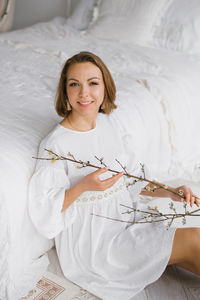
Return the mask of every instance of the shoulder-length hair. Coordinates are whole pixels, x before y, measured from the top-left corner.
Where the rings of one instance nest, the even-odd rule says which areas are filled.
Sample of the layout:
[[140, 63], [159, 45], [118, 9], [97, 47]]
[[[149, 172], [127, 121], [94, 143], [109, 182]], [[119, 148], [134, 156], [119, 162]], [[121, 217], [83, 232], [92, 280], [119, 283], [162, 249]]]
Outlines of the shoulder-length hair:
[[109, 114], [118, 106], [114, 103], [116, 95], [116, 87], [113, 79], [110, 72], [104, 63], [99, 57], [94, 54], [90, 52], [80, 52], [67, 60], [64, 65], [61, 73], [56, 93], [55, 103], [55, 107], [57, 112], [59, 116], [66, 117], [71, 112], [67, 110], [67, 104], [68, 98], [66, 85], [67, 79], [67, 75], [69, 67], [73, 64], [80, 63], [90, 62], [97, 66], [101, 70], [103, 78], [105, 89], [104, 99], [102, 109], [100, 106], [99, 112]]

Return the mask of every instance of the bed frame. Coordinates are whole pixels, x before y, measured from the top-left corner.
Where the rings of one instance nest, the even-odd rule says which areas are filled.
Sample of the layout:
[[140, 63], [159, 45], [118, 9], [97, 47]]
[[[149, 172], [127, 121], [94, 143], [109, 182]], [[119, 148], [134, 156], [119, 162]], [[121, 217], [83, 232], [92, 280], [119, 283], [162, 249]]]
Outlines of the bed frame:
[[13, 22], [14, 8], [15, 4], [15, 0], [1, 0], [0, 5], [0, 32], [5, 32], [10, 30], [12, 26]]

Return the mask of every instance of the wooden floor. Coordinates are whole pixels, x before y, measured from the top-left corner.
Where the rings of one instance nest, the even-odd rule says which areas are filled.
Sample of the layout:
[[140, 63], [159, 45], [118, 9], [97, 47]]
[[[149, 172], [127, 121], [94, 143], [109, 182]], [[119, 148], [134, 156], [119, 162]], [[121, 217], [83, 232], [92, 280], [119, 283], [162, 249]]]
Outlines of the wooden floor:
[[[197, 276], [180, 268], [173, 266], [169, 266], [159, 280], [145, 288], [143, 291], [130, 300], [200, 300], [200, 276]], [[58, 275], [63, 278], [64, 277], [60, 267], [55, 249], [51, 249], [49, 253], [50, 264], [48, 270]], [[94, 297], [90, 298], [94, 300]], [[99, 298], [95, 299], [98, 300]]]

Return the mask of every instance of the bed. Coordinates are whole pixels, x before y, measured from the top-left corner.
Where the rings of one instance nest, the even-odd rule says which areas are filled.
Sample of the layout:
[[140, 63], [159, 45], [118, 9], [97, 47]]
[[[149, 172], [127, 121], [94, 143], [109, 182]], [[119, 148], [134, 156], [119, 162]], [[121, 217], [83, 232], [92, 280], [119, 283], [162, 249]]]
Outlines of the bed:
[[[0, 197], [0, 300], [15, 300], [27, 295], [47, 269], [49, 262], [47, 253], [54, 245], [54, 240], [45, 240], [34, 228], [29, 217], [28, 208], [28, 184], [36, 163], [32, 157], [37, 155], [39, 142], [60, 120], [54, 110], [54, 97], [60, 71], [63, 64], [68, 57], [82, 50], [88, 50], [100, 56], [112, 72], [117, 88], [117, 102], [118, 108], [113, 114], [127, 133], [140, 161], [148, 166], [154, 179], [174, 185], [188, 183], [200, 196], [200, 94], [199, 87], [200, 65], [200, 4], [198, 0], [167, 0], [163, 1], [127, 0], [102, 0], [97, 3], [93, 1], [80, 1], [76, 11], [67, 19], [58, 17], [46, 23], [39, 23], [24, 29], [0, 34], [0, 130], [1, 168]], [[189, 220], [185, 226], [200, 226], [200, 219], [196, 217]], [[168, 204], [158, 203], [160, 209], [167, 209]], [[152, 203], [156, 204], [156, 198]], [[84, 9], [86, 2], [88, 6]]]

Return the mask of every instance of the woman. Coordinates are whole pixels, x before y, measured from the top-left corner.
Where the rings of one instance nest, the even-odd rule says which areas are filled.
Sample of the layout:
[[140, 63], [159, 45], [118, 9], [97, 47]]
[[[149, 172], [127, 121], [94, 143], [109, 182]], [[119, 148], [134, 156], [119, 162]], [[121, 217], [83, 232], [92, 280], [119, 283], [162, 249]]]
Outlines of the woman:
[[[38, 157], [44, 157], [48, 155], [45, 149], [49, 149], [58, 155], [71, 157], [84, 162], [89, 161], [94, 164], [104, 164], [104, 168], [100, 168], [96, 171], [90, 167], [83, 167], [72, 162], [64, 160], [57, 160], [52, 163], [47, 160], [38, 160], [35, 172], [30, 183], [30, 215], [35, 226], [40, 233], [48, 238], [55, 238], [57, 252], [64, 275], [70, 280], [105, 300], [129, 299], [139, 292], [146, 286], [159, 278], [168, 264], [176, 264], [200, 275], [200, 230], [195, 228], [175, 229], [170, 227], [168, 231], [163, 223], [135, 224], [131, 225], [125, 222], [114, 222], [105, 218], [95, 216], [95, 214], [127, 220], [132, 220], [133, 215], [121, 214], [124, 210], [120, 204], [131, 206], [135, 205], [139, 208], [138, 196], [144, 184], [140, 181], [126, 188], [127, 180], [122, 171], [114, 175], [106, 169], [109, 168], [120, 171], [121, 166], [116, 159], [127, 166], [127, 170], [135, 171], [136, 161], [134, 150], [129, 148], [123, 133], [114, 119], [110, 115], [115, 107], [115, 84], [109, 71], [100, 58], [90, 52], [82, 52], [67, 60], [62, 70], [56, 97], [56, 109], [58, 114], [65, 119], [53, 129], [41, 143]], [[141, 194], [159, 197], [170, 197], [174, 200], [183, 201], [183, 199], [165, 190], [158, 189], [153, 193], [144, 188]], [[175, 191], [183, 190], [186, 200], [191, 206], [195, 203], [199, 206], [199, 201], [187, 186], [178, 187]]]

